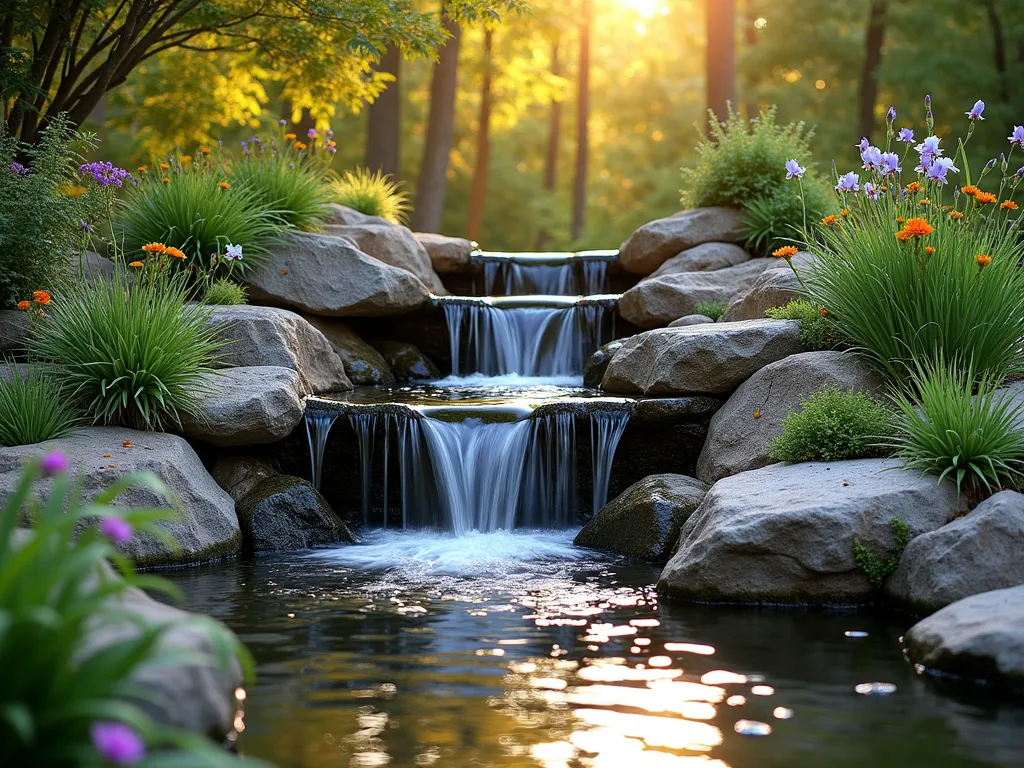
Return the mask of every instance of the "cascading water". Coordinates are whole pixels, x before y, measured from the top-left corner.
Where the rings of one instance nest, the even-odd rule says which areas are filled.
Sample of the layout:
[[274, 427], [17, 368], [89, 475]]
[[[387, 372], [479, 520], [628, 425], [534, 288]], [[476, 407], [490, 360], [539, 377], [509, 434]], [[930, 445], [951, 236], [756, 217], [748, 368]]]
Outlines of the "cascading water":
[[474, 255], [474, 260], [483, 266], [483, 295], [491, 296], [553, 295], [568, 296], [588, 296], [608, 293], [609, 287], [608, 267], [617, 252], [613, 251], [598, 251], [575, 254], [506, 254], [481, 252]]
[[608, 490], [615, 451], [627, 425], [630, 413], [621, 411], [592, 412], [590, 423], [591, 427], [593, 494], [592, 512], [596, 515], [607, 503]]
[[313, 486], [318, 490], [321, 488], [323, 455], [325, 451], [327, 438], [331, 429], [338, 417], [338, 413], [334, 411], [322, 410], [307, 410], [305, 420], [311, 460], [311, 478]]

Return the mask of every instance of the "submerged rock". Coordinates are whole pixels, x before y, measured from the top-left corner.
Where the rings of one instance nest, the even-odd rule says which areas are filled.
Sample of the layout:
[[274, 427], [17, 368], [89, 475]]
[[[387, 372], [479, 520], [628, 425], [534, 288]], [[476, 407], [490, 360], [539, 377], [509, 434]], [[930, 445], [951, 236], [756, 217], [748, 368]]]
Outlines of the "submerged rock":
[[608, 366], [615, 354], [624, 344], [626, 340], [617, 340], [608, 343], [599, 348], [589, 359], [584, 369], [584, 385], [588, 387], [599, 388]]
[[310, 483], [299, 478], [286, 475], [276, 475], [264, 479], [255, 484], [238, 504], [237, 510], [246, 550], [256, 552], [291, 551], [336, 543], [351, 543], [356, 540], [347, 527]]
[[386, 361], [398, 381], [429, 380], [435, 380], [441, 378], [441, 374], [438, 368], [418, 347], [411, 343], [395, 341], [377, 341], [373, 344]]
[[896, 571], [886, 584], [886, 593], [898, 604], [917, 612], [929, 613], [969, 596], [1024, 584], [1024, 495], [1011, 491], [1003, 491], [994, 495], [965, 516], [910, 542]]
[[665, 568], [658, 583], [659, 594], [692, 601], [801, 604], [854, 604], [869, 601], [875, 592], [864, 571], [855, 563], [854, 544], [856, 539], [882, 563], [895, 552], [892, 518], [902, 519], [914, 537], [934, 530], [949, 522], [964, 505], [952, 483], [937, 483], [934, 477], [901, 469], [898, 461], [870, 459], [831, 463], [781, 464], [743, 473], [718, 481], [681, 531], [678, 550]]
[[479, 248], [476, 243], [467, 239], [452, 237], [431, 233], [413, 233], [414, 237], [426, 250], [435, 271], [442, 274], [465, 272], [471, 265], [470, 255]]
[[721, 394], [731, 392], [757, 370], [778, 360], [803, 351], [799, 321], [756, 320], [736, 323], [723, 323], [654, 330], [627, 339], [614, 356], [605, 374], [601, 387], [608, 392], [651, 395], [672, 394]]
[[259, 483], [263, 480], [280, 474], [278, 467], [273, 461], [264, 458], [247, 455], [230, 455], [219, 457], [213, 464], [210, 471], [215, 481], [237, 502], [243, 498]]
[[338, 320], [308, 315], [304, 317], [316, 328], [322, 332], [343, 362], [347, 376], [354, 385], [389, 385], [395, 383], [395, 377], [382, 355], [370, 344], [365, 341], [346, 324]]
[[639, 275], [648, 275], [672, 257], [701, 244], [712, 242], [732, 243], [741, 241], [746, 235], [740, 211], [729, 208], [699, 208], [681, 212], [669, 217], [649, 222], [633, 233], [620, 249], [619, 262], [626, 271]]
[[365, 223], [342, 226], [328, 226], [326, 230], [328, 235], [345, 238], [362, 252], [389, 265], [405, 270], [416, 276], [428, 289], [435, 293], [442, 294], [446, 293], [444, 286], [436, 273], [426, 250], [407, 228], [390, 224], [379, 224]]
[[700, 481], [681, 475], [663, 474], [648, 477], [632, 486], [602, 509], [578, 534], [574, 543], [578, 546], [613, 552], [649, 562], [660, 563], [667, 561], [675, 548], [681, 528], [700, 504], [708, 490], [708, 486]]
[[905, 635], [907, 653], [911, 661], [930, 671], [988, 683], [996, 687], [1017, 692], [1024, 691], [1024, 585], [981, 593], [952, 603], [912, 627]]

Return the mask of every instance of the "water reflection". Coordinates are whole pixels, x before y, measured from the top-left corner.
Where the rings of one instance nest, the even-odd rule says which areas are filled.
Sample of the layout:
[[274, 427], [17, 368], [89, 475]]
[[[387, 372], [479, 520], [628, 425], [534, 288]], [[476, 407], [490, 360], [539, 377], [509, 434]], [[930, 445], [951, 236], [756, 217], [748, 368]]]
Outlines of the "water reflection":
[[[354, 551], [351, 558], [280, 557], [172, 573], [192, 608], [214, 614], [238, 632], [257, 657], [260, 679], [248, 689], [242, 750], [291, 768], [330, 766], [542, 766], [546, 768], [736, 768], [846, 766], [1019, 766], [1022, 709], [939, 696], [901, 659], [898, 640], [906, 624], [872, 616], [659, 604], [653, 589], [655, 571], [579, 553], [567, 562], [549, 540], [543, 546], [499, 547], [492, 552], [480, 541], [481, 560], [446, 557], [438, 569], [426, 557], [390, 570]], [[877, 679], [896, 687], [886, 696], [854, 694], [856, 685]]]

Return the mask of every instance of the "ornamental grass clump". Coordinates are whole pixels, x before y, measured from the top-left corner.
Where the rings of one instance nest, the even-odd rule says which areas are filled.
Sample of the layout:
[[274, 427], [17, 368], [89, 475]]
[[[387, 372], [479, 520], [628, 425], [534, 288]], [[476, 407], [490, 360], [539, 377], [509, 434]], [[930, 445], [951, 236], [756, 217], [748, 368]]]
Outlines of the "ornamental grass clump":
[[350, 208], [369, 216], [377, 216], [388, 220], [396, 224], [406, 224], [410, 207], [408, 194], [401, 189], [401, 185], [379, 171], [373, 173], [364, 168], [358, 168], [354, 171], [347, 171], [340, 177], [335, 178], [328, 184], [329, 194], [332, 201]]
[[68, 436], [82, 420], [80, 415], [68, 401], [64, 389], [56, 379], [32, 368], [23, 376], [15, 369], [9, 379], [0, 378], [0, 446], [28, 445]]

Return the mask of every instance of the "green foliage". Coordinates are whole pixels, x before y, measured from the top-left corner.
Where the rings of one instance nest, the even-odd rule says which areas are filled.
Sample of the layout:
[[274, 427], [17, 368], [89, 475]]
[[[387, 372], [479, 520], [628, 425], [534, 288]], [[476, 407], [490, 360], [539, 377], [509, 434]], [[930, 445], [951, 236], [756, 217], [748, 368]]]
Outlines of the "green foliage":
[[118, 275], [55, 296], [45, 317], [37, 323], [29, 343], [30, 352], [59, 376], [71, 398], [78, 402], [95, 423], [156, 430], [179, 424], [181, 414], [200, 415], [199, 399], [204, 393], [203, 374], [210, 372], [218, 346], [215, 329], [208, 327], [209, 311], [200, 304], [185, 304], [184, 273], [164, 282]]
[[702, 315], [709, 317], [717, 322], [724, 314], [727, 308], [726, 302], [706, 301], [696, 303], [694, 310], [694, 314]]
[[202, 298], [205, 304], [226, 306], [235, 305], [244, 305], [248, 303], [248, 297], [243, 287], [228, 279], [218, 279], [211, 283]]
[[[61, 114], [43, 130], [36, 145], [23, 145], [8, 133], [4, 123], [0, 120], [0, 308], [12, 308], [20, 301], [29, 299], [33, 291], [51, 289], [67, 271], [73, 254], [84, 250], [83, 222], [93, 221], [98, 212], [99, 200], [93, 191], [80, 186], [75, 166], [82, 161], [79, 152], [93, 147], [93, 138], [72, 131], [66, 117]], [[17, 162], [26, 168], [26, 174], [14, 169]]]
[[855, 563], [864, 571], [870, 583], [876, 588], [881, 589], [886, 579], [898, 568], [900, 560], [905, 549], [911, 538], [911, 533], [908, 525], [902, 518], [892, 517], [890, 523], [894, 535], [895, 551], [883, 562], [879, 562], [875, 554], [869, 550], [856, 538], [853, 543]]
[[80, 421], [79, 416], [68, 402], [63, 388], [54, 378], [46, 376], [35, 370], [30, 370], [24, 378], [15, 371], [8, 381], [0, 377], [0, 446], [30, 445], [52, 439], [67, 436]]
[[793, 300], [782, 307], [770, 308], [765, 312], [765, 316], [772, 319], [787, 320], [799, 320], [801, 324], [801, 341], [806, 348], [813, 351], [831, 350], [845, 344], [846, 340], [833, 321], [828, 313], [822, 314], [821, 307], [817, 307], [806, 300]]
[[817, 221], [833, 202], [834, 197], [823, 181], [808, 177], [803, 184], [804, 201], [801, 200], [800, 189], [795, 183], [781, 183], [772, 191], [754, 198], [744, 204], [743, 223], [747, 230], [745, 245], [754, 256], [768, 256], [771, 252], [784, 245], [790, 244], [800, 237], [808, 222]]
[[953, 358], [952, 362], [924, 362], [913, 369], [910, 381], [913, 396], [900, 392], [896, 397], [900, 412], [897, 437], [893, 445], [907, 467], [954, 480], [958, 489], [974, 493], [1013, 486], [1024, 474], [1024, 404], [1018, 404], [1007, 391], [997, 389], [1003, 376], [991, 373], [978, 375], [974, 366]]
[[[122, 601], [134, 587], [175, 594], [166, 580], [134, 574], [131, 563], [94, 527], [97, 519], [118, 518], [134, 528], [157, 534], [156, 521], [168, 516], [168, 510], [109, 507], [116, 496], [133, 486], [145, 485], [165, 497], [170, 493], [154, 475], [144, 473], [123, 478], [84, 505], [79, 490], [64, 473], [57, 473], [43, 501], [33, 491], [41, 474], [39, 459], [28, 465], [0, 513], [0, 662], [4, 670], [4, 684], [0, 688], [0, 764], [12, 766], [95, 767], [107, 765], [91, 742], [90, 730], [95, 723], [115, 722], [131, 727], [152, 753], [139, 764], [143, 768], [199, 766], [218, 768], [237, 765], [237, 759], [207, 739], [155, 724], [136, 702], [147, 693], [134, 683], [142, 674], [167, 662], [226, 668], [234, 656], [242, 659], [248, 678], [253, 667], [250, 657], [234, 636], [211, 619], [196, 616], [188, 621], [209, 638], [210, 652], [174, 650], [159, 645], [170, 626], [150, 623], [124, 611]], [[88, 640], [89, 629], [114, 625], [127, 629], [102, 646]], [[17, 527], [23, 513], [32, 521], [31, 534]]]
[[322, 170], [298, 157], [295, 151], [257, 153], [253, 152], [232, 164], [229, 171], [229, 179], [233, 189], [241, 186], [254, 193], [256, 204], [263, 209], [271, 212], [292, 227], [306, 231], [315, 231], [320, 229], [326, 216], [329, 197], [321, 181]]
[[893, 429], [893, 415], [889, 409], [866, 393], [841, 390], [833, 385], [810, 395], [810, 399], [801, 401], [801, 410], [789, 412], [782, 423], [782, 432], [769, 446], [770, 455], [776, 460], [794, 462], [817, 461], [835, 461], [880, 455], [879, 442], [890, 439]]
[[329, 183], [329, 193], [332, 201], [353, 209], [366, 215], [382, 217], [397, 224], [405, 224], [410, 208], [408, 194], [401, 190], [401, 185], [379, 171], [371, 172], [364, 168], [358, 168], [353, 172], [348, 170], [340, 177]]
[[158, 242], [181, 249], [194, 264], [205, 265], [213, 253], [223, 252], [229, 244], [244, 245], [246, 259], [238, 264], [241, 269], [255, 268], [265, 262], [268, 247], [290, 227], [282, 212], [267, 209], [259, 192], [243, 185], [233, 185], [228, 190], [219, 185], [225, 180], [204, 163], [181, 164], [176, 162], [172, 168], [144, 174], [139, 186], [129, 194], [123, 213], [115, 225], [123, 241], [124, 253], [130, 258], [140, 257], [142, 246], [150, 242]]

